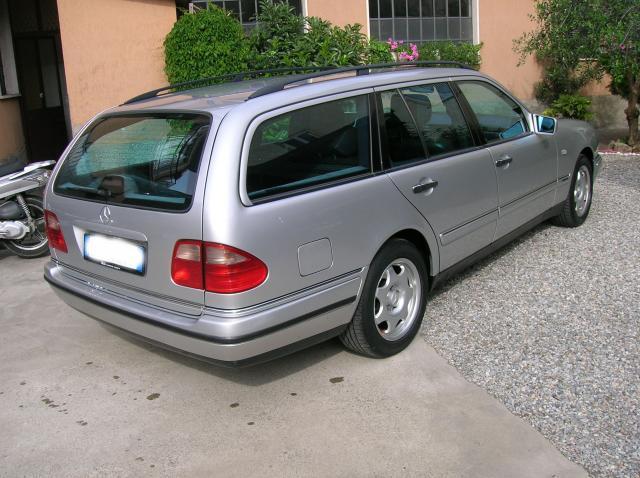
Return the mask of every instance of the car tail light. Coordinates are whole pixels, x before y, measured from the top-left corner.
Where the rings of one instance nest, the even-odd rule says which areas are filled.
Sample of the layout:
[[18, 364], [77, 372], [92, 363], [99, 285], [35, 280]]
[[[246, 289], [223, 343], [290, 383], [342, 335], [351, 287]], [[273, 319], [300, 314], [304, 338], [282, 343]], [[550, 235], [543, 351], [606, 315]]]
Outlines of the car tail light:
[[188, 240], [181, 240], [176, 243], [173, 254], [171, 271], [172, 279], [176, 284], [183, 286], [199, 289], [203, 289], [202, 241]]
[[210, 292], [223, 293], [237, 293], [252, 289], [263, 283], [267, 276], [268, 270], [265, 264], [257, 258], [241, 250], [225, 245], [213, 243], [205, 243], [204, 247], [205, 253], [204, 261], [205, 265], [205, 289]]
[[211, 292], [224, 294], [244, 292], [262, 284], [268, 275], [268, 269], [262, 261], [248, 253], [226, 245], [214, 243], [205, 243], [194, 240], [180, 240], [175, 244], [172, 262], [172, 279], [178, 285], [205, 290]]
[[45, 228], [50, 248], [57, 250], [64, 253], [68, 253], [68, 250], [61, 227], [60, 223], [55, 213], [45, 210]]

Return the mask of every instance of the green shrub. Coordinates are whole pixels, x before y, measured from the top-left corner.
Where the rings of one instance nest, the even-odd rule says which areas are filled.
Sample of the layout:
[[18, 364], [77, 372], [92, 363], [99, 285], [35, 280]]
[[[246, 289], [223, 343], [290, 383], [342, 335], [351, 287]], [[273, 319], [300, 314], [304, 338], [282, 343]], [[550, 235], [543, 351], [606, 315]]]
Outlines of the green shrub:
[[585, 96], [562, 94], [557, 100], [552, 103], [551, 107], [545, 110], [542, 114], [549, 116], [565, 118], [569, 118], [587, 121], [593, 119], [594, 115], [591, 110], [591, 100]]
[[[257, 24], [248, 37], [244, 34], [240, 23], [220, 8], [213, 6], [193, 14], [185, 14], [178, 20], [165, 40], [165, 71], [170, 82], [175, 83], [243, 71], [291, 67], [343, 66], [365, 64], [389, 63], [394, 61], [388, 44], [374, 39], [368, 40], [359, 24], [337, 27], [327, 21], [314, 17], [300, 17], [289, 4], [267, 0], [261, 0]], [[420, 60], [459, 61], [476, 68], [480, 66], [480, 50], [482, 45], [448, 42], [429, 42], [420, 47]]]
[[541, 81], [534, 86], [534, 96], [543, 103], [550, 104], [557, 100], [562, 95], [576, 95], [579, 90], [585, 85], [585, 80], [573, 74], [573, 72], [559, 64], [545, 66], [544, 76]]
[[479, 70], [481, 63], [481, 58], [480, 51], [482, 47], [482, 43], [478, 44], [451, 42], [452, 41], [440, 41], [436, 42], [427, 42], [420, 46], [419, 52], [420, 54], [420, 61], [455, 61], [463, 63]]
[[293, 7], [285, 3], [274, 2], [266, 0], [260, 0], [260, 12], [257, 16], [257, 25], [252, 31], [249, 37], [250, 50], [249, 69], [254, 70], [292, 66], [302, 66], [300, 42], [304, 32], [304, 18], [295, 14]]
[[361, 26], [357, 24], [338, 28], [327, 21], [314, 17], [301, 17], [296, 15], [292, 7], [287, 4], [273, 2], [269, 0], [261, 0], [261, 12], [257, 18], [257, 25], [250, 35], [251, 55], [251, 68], [262, 69], [288, 67], [323, 66], [343, 66], [360, 64], [367, 59], [369, 51], [367, 37], [361, 33]]
[[307, 31], [301, 42], [302, 49], [305, 53], [303, 61], [314, 66], [345, 66], [362, 64], [366, 59], [368, 42], [366, 37], [361, 31], [361, 25], [357, 24], [342, 27], [333, 26], [329, 22], [316, 17], [306, 17]]
[[389, 44], [372, 38], [369, 42], [367, 54], [367, 64], [380, 64], [393, 62], [394, 60], [389, 47]]
[[176, 23], [164, 41], [165, 53], [165, 72], [170, 83], [176, 83], [246, 70], [249, 50], [241, 24], [226, 12], [219, 8], [212, 5], [210, 7], [192, 14], [185, 14]]

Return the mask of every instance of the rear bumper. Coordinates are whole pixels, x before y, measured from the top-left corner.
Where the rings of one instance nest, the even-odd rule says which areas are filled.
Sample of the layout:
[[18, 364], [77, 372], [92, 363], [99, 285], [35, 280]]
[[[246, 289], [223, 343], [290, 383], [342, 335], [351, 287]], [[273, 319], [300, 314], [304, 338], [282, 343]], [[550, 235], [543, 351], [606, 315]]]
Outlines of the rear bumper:
[[241, 366], [272, 359], [313, 344], [339, 334], [349, 322], [354, 312], [365, 270], [358, 270], [308, 290], [296, 293], [287, 298], [247, 309], [229, 310], [219, 310], [204, 308], [202, 314], [196, 317], [177, 313], [119, 295], [92, 280], [85, 281], [65, 273], [65, 267], [51, 260], [45, 267], [44, 276], [61, 299], [72, 307], [94, 318], [161, 346], [203, 359], [230, 366]]

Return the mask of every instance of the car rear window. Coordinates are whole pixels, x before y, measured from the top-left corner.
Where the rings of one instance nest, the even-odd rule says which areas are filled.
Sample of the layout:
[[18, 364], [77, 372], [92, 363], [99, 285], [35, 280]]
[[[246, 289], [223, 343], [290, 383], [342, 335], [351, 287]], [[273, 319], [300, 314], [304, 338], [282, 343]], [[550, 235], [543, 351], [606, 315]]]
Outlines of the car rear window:
[[210, 124], [210, 118], [205, 115], [160, 113], [110, 116], [99, 120], [84, 132], [71, 149], [58, 172], [54, 186], [54, 192], [60, 195], [115, 204], [175, 211], [184, 211], [190, 207], [196, 183], [198, 169]]
[[250, 146], [246, 179], [246, 187], [249, 198], [255, 200], [300, 190], [369, 173], [371, 169], [370, 138], [370, 122], [367, 96], [358, 96], [328, 102], [293, 111], [268, 119], [256, 129]]

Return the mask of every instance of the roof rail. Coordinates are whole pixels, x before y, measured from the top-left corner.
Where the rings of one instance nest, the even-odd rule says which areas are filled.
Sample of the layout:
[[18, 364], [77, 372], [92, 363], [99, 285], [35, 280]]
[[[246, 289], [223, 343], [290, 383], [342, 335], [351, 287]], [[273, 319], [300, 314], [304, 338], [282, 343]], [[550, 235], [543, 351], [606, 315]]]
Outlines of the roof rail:
[[328, 66], [316, 67], [311, 66], [307, 67], [285, 67], [281, 68], [257, 70], [233, 73], [222, 75], [209, 77], [172, 84], [157, 89], [151, 90], [131, 98], [122, 104], [125, 105], [169, 94], [184, 87], [200, 87], [207, 86], [218, 81], [223, 80], [240, 81], [263, 75], [283, 73], [291, 73], [330, 70], [334, 70], [335, 66]]
[[356, 76], [367, 75], [373, 70], [384, 69], [398, 69], [428, 67], [448, 66], [466, 69], [473, 69], [472, 67], [461, 62], [449, 61], [418, 61], [416, 62], [389, 63], [366, 65], [362, 65], [347, 67], [336, 67], [303, 75], [297, 75], [293, 77], [283, 78], [282, 81], [267, 85], [251, 94], [248, 99], [253, 99], [273, 93], [284, 90], [288, 85], [308, 80], [337, 74], [355, 72]]
[[356, 72], [357, 76], [369, 74], [371, 70], [399, 68], [450, 66], [467, 69], [474, 69], [463, 63], [452, 61], [417, 61], [419, 62], [389, 63], [345, 67], [327, 66], [289, 67], [257, 70], [233, 73], [177, 83], [149, 91], [136, 96], [122, 103], [125, 105], [169, 94], [185, 87], [203, 87], [222, 80], [230, 80], [235, 82], [270, 74], [314, 72], [306, 74], [294, 76], [256, 90], [248, 99], [252, 99], [282, 90], [290, 84], [315, 78], [343, 73]]

